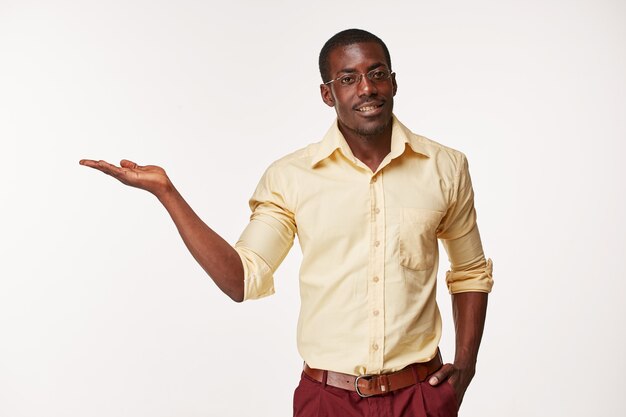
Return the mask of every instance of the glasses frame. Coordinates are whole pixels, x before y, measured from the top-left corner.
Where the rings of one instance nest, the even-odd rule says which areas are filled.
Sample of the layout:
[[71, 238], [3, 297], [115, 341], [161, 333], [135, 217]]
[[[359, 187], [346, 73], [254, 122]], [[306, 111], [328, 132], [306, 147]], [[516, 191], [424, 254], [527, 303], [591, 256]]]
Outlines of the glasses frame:
[[[364, 76], [374, 83], [383, 82], [388, 80], [392, 78], [396, 73], [385, 67], [381, 68], [380, 67], [371, 70], [366, 73], [359, 73], [357, 72], [344, 74], [336, 78], [324, 83], [324, 85], [329, 85], [334, 82], [339, 81], [343, 78], [347, 76], [356, 76], [358, 77], [353, 83], [349, 84], [344, 84], [338, 83], [342, 87], [350, 87], [358, 85], [362, 80]], [[389, 74], [386, 78], [377, 80], [372, 78], [374, 73], [382, 69], [389, 71]]]

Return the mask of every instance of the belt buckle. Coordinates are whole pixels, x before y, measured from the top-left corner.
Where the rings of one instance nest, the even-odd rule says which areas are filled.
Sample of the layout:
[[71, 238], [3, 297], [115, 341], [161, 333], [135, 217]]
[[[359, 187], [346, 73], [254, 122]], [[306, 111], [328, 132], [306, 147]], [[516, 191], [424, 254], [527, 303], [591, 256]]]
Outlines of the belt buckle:
[[375, 395], [377, 394], [371, 394], [367, 395], [362, 393], [361, 392], [358, 386], [358, 383], [360, 379], [364, 379], [369, 378], [374, 376], [375, 375], [367, 374], [363, 374], [365, 375], [360, 375], [356, 377], [354, 384], [355, 390], [358, 395], [362, 398], [367, 398]]

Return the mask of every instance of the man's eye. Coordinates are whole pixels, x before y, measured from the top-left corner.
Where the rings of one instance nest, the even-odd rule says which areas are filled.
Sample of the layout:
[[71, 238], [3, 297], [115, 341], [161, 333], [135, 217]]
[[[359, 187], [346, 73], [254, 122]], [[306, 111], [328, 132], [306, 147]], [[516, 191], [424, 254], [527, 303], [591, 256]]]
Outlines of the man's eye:
[[371, 74], [371, 78], [375, 80], [381, 80], [385, 78], [386, 74], [386, 72], [382, 70], [376, 70]]
[[340, 78], [340, 83], [343, 85], [349, 85], [353, 83], [354, 83], [355, 77], [351, 75], [346, 75]]

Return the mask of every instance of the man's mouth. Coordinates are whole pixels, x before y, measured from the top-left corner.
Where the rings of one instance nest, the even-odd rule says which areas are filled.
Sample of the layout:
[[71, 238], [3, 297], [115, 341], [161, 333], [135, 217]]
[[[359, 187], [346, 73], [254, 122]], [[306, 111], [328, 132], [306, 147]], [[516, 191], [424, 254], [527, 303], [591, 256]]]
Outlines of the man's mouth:
[[375, 110], [383, 106], [384, 103], [367, 103], [355, 109], [357, 110], [357, 111], [365, 113], [366, 112], [370, 112]]

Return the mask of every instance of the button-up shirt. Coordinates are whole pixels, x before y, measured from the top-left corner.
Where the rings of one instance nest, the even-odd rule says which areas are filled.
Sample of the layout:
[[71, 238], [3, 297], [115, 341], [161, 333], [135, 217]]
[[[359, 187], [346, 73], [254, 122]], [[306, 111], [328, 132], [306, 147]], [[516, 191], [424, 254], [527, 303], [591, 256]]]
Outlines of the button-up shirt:
[[436, 300], [436, 281], [438, 262], [438, 238], [447, 251], [451, 266], [445, 277], [449, 292], [489, 292], [492, 286], [491, 261], [485, 259], [476, 223], [473, 194], [466, 157], [461, 153], [411, 132], [394, 117], [392, 129], [391, 150], [374, 172], [355, 157], [335, 122], [321, 142], [312, 144], [275, 162], [267, 169], [250, 201], [251, 219], [235, 247], [242, 260], [245, 273], [245, 299], [260, 298], [274, 293], [273, 274], [290, 249], [297, 234], [303, 255], [300, 276], [301, 307], [297, 332], [298, 350], [310, 367], [358, 375], [395, 371], [415, 362], [423, 362], [435, 357], [441, 334], [441, 319]]

